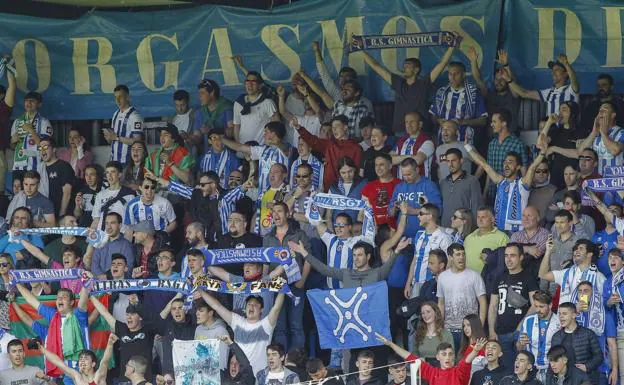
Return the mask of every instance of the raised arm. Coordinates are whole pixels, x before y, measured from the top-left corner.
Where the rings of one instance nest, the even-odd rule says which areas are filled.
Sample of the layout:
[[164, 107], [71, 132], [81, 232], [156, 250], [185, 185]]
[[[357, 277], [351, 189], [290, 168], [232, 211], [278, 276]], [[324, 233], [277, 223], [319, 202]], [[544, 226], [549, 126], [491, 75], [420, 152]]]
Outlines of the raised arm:
[[434, 83], [442, 72], [443, 72], [449, 61], [455, 49], [455, 47], [449, 47], [441, 59], [432, 70], [429, 75], [431, 83]]
[[579, 85], [576, 72], [570, 64], [566, 55], [564, 54], [560, 54], [558, 58], [558, 61], [563, 64], [568, 74], [570, 80], [570, 84], [572, 89], [575, 93], [579, 94], [580, 90], [580, 85]]
[[34, 322], [32, 318], [15, 302], [12, 302], [13, 308], [21, 322], [22, 322], [27, 325], [31, 330]]
[[473, 161], [485, 171], [490, 179], [496, 184], [497, 184], [503, 180], [503, 176], [497, 173], [487, 162], [476, 150], [473, 146], [469, 144], [465, 144], [464, 147]]
[[392, 80], [392, 74], [384, 67], [375, 60], [369, 53], [365, 51], [361, 51], [363, 55], [365, 61], [383, 80], [390, 84], [391, 84]]
[[199, 288], [198, 292], [201, 297], [226, 323], [231, 326], [232, 322], [232, 312], [225, 308], [222, 304], [209, 294]]
[[605, 218], [606, 222], [615, 225], [615, 216], [608, 208], [593, 191], [589, 190], [585, 191], [589, 197], [594, 201], [595, 205], [595, 206]]
[[8, 87], [5, 94], [4, 101], [7, 106], [11, 108], [13, 107], [15, 103], [16, 87], [16, 83], [15, 78], [12, 72], [10, 71], [6, 71], [7, 75]]
[[553, 242], [552, 235], [549, 235], [546, 245], [546, 250], [541, 262], [538, 275], [540, 279], [546, 280], [553, 283], [555, 279], [552, 271], [550, 271], [550, 259], [554, 246]]
[[[340, 90], [336, 83], [329, 72], [325, 63], [323, 59], [319, 43], [315, 40], [312, 44], [312, 48], [314, 53], [316, 65], [317, 70], [322, 83], [327, 93], [332, 99], [336, 99], [340, 98]], [[330, 107], [331, 105], [327, 106]]]
[[44, 265], [48, 265], [50, 259], [42, 250], [35, 246], [26, 239], [21, 239], [20, 242], [25, 249], [36, 258], [41, 261]]
[[577, 152], [579, 156], [583, 152], [585, 148], [592, 148], [595, 139], [600, 133], [600, 129], [599, 116], [596, 116], [594, 120], [594, 124], [591, 132], [589, 136], [577, 142], [577, 147], [576, 145]]
[[287, 110], [285, 106], [286, 95], [286, 91], [282, 85], [279, 85], [276, 89], [276, 90], [278, 97], [278, 107], [279, 113], [283, 116], [285, 120], [290, 121], [294, 116], [289, 112]]
[[485, 338], [479, 338], [473, 346], [473, 348], [471, 352], [466, 356], [465, 361], [467, 364], [471, 364], [476, 357], [477, 357], [480, 351], [484, 348], [487, 343], [487, 339]]
[[249, 155], [251, 154], [251, 146], [249, 146], [227, 138], [223, 136], [221, 140], [222, 140], [223, 144], [234, 151], [243, 153]]
[[18, 290], [20, 294], [26, 301], [26, 302], [36, 310], [38, 310], [41, 304], [39, 300], [32, 294], [30, 290], [29, 290], [21, 284], [17, 284], [16, 287]]
[[392, 248], [400, 241], [403, 235], [406, 226], [407, 218], [407, 201], [402, 201], [400, 204], [400, 208], [402, 215], [400, 217], [399, 223], [396, 230], [389, 239], [386, 240], [380, 247], [380, 257], [383, 263], [389, 258], [389, 253]]
[[[83, 285], [80, 291], [78, 304], [77, 307], [79, 309], [86, 312], [87, 310], [87, 304], [89, 300], [89, 288]], [[91, 273], [87, 272], [84, 274], [88, 274], [90, 279], [93, 279], [93, 275]]]
[[79, 372], [71, 368], [65, 364], [64, 360], [55, 354], [49, 351], [41, 344], [39, 344], [39, 350], [45, 357], [48, 361], [60, 369], [76, 383], [80, 383], [81, 377]]
[[274, 304], [269, 313], [267, 316], [268, 317], [268, 321], [271, 325], [271, 326], [275, 327], [279, 316], [280, 311], [283, 305], [285, 298], [285, 294], [283, 293], [279, 293], [276, 298]]
[[543, 161], [544, 157], [544, 152], [540, 151], [538, 155], [531, 164], [527, 170], [526, 174], [522, 177], [522, 181], [525, 185], [530, 187], [532, 184], [534, 179], [536, 167]]
[[291, 250], [302, 255], [307, 262], [317, 271], [324, 276], [331, 277], [339, 280], [343, 280], [343, 269], [339, 269], [331, 268], [316, 258], [308, 258], [309, 254], [303, 245], [301, 241], [297, 243], [291, 241], [288, 243]]
[[482, 95], [486, 95], [488, 91], [487, 87], [483, 81], [481, 77], [480, 71], [478, 63], [478, 54], [474, 46], [470, 46], [468, 50], [468, 54], [467, 55], [470, 62], [471, 70], [474, 81]]
[[108, 340], [107, 345], [98, 368], [94, 376], [94, 381], [96, 385], [98, 385], [101, 383], [105, 383], [109, 366], [110, 361], [113, 356], [113, 347], [118, 338], [115, 334], [111, 333]]
[[376, 332], [375, 331], [375, 335], [378, 341], [389, 347], [398, 355], [403, 359], [407, 359], [412, 353], [404, 349], [393, 342], [393, 341], [389, 340], [380, 334]]
[[104, 306], [96, 296], [91, 296], [90, 298], [92, 303], [97, 311], [102, 315], [113, 332], [115, 329], [116, 320], [106, 307]]
[[302, 69], [298, 73], [310, 88], [313, 92], [320, 96], [324, 103], [327, 107], [331, 108], [335, 102], [333, 98], [321, 87]]
[[541, 98], [538, 91], [534, 90], [527, 90], [518, 85], [513, 78], [513, 76], [509, 67], [504, 67], [502, 73], [503, 79], [508, 82], [509, 87], [511, 92], [523, 98], [541, 101]]
[[238, 55], [236, 55], [232, 57], [232, 59], [235, 63], [238, 66], [246, 77], [249, 71], [246, 67], [243, 62], [242, 56]]
[[169, 315], [171, 311], [171, 307], [173, 302], [178, 299], [182, 298], [182, 294], [181, 293], [177, 293], [165, 306], [159, 315], [160, 315], [161, 319], [166, 320]]

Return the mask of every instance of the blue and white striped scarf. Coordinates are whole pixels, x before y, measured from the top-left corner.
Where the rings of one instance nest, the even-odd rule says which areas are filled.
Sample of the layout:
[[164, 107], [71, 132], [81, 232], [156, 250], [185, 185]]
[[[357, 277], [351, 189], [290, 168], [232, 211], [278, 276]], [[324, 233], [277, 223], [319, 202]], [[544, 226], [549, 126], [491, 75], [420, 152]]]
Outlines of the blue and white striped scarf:
[[[605, 310], [602, 301], [602, 288], [597, 288], [597, 273], [598, 273], [596, 265], [592, 264], [589, 268], [582, 272], [580, 282], [587, 281], [592, 284], [592, 298], [589, 299], [589, 308], [587, 312], [582, 312], [577, 315], [577, 322], [581, 325], [590, 329], [598, 335], [602, 335], [604, 333], [605, 321]], [[565, 270], [563, 278], [561, 291], [564, 292], [568, 283], [570, 272], [577, 268], [574, 266]], [[577, 304], [579, 299], [578, 286], [572, 290], [571, 299], [572, 303]]]
[[202, 172], [210, 171], [214, 171], [219, 177], [220, 184], [222, 188], [227, 188], [228, 184], [228, 179], [229, 175], [232, 170], [226, 170], [231, 156], [235, 156], [228, 148], [224, 148], [219, 155], [217, 163], [214, 161], [213, 154], [215, 154], [214, 150], [210, 149], [204, 156], [202, 160], [201, 167]]
[[[518, 176], [512, 183], [506, 178], [499, 183], [495, 200], [495, 210], [498, 228], [507, 230], [507, 223], [512, 227], [508, 230], [519, 231], [522, 221], [522, 195], [520, 191], [520, 186], [522, 182], [521, 178]], [[511, 197], [509, 200], [508, 189], [512, 189], [511, 193]], [[502, 223], [498, 223], [498, 219], [504, 222]]]
[[25, 235], [46, 235], [50, 234], [63, 235], [68, 235], [86, 237], [86, 241], [94, 247], [99, 248], [103, 246], [108, 240], [108, 236], [103, 230], [93, 230], [89, 228], [79, 227], [54, 227], [50, 228], [34, 228], [15, 230], [9, 230], [9, 241], [13, 243], [18, 243], [23, 239]]
[[0, 78], [2, 78], [7, 70], [10, 72], [17, 78], [17, 72], [15, 66], [15, 61], [13, 58], [9, 57], [10, 58], [1, 57], [0, 60]]
[[305, 214], [307, 218], [314, 227], [322, 220], [319, 208], [350, 210], [364, 210], [364, 219], [362, 227], [362, 236], [371, 242], [374, 240], [376, 232], [376, 225], [372, 209], [362, 200], [353, 198], [346, 197], [342, 195], [325, 193], [318, 193], [311, 196], [312, 203], [307, 205]]
[[[314, 189], [321, 192], [322, 188], [324, 170], [324, 166], [322, 162], [312, 154], [310, 154], [307, 163], [311, 166], [313, 170], [312, 179], [312, 185]], [[297, 185], [295, 176], [299, 166], [305, 162], [299, 157], [293, 163], [291, 167], [290, 186], [294, 189]]]

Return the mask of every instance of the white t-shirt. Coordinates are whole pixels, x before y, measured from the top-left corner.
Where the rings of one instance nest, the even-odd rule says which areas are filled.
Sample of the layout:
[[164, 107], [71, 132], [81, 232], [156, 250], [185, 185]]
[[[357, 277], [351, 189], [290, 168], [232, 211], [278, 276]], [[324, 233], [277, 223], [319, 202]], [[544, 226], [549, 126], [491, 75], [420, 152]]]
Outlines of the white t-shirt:
[[[108, 188], [102, 190], [96, 195], [92, 213], [92, 218], [99, 218], [98, 229], [102, 229], [102, 224], [105, 219], [103, 216], [102, 209], [105, 204], [110, 200], [116, 197], [120, 190], [111, 190]], [[111, 205], [108, 212], [117, 212], [123, 219], [125, 205], [132, 200], [136, 196], [132, 195], [124, 195], [125, 204], [120, 200]]]
[[244, 317], [232, 312], [232, 322], [231, 326], [234, 333], [234, 338], [249, 360], [254, 374], [263, 369], [267, 366], [266, 349], [271, 340], [274, 328], [269, 322], [268, 317], [265, 317], [258, 322], [254, 323], [249, 323]]
[[0, 370], [5, 370], [10, 368], [11, 364], [10, 360], [8, 356], [8, 343], [12, 340], [16, 338], [16, 337], [9, 333], [5, 331], [0, 340]]
[[267, 375], [265, 384], [268, 385], [283, 385], [284, 383], [285, 377], [284, 379], [285, 374], [283, 370], [280, 372], [273, 372], [269, 371], [268, 375]]
[[445, 304], [444, 314], [445, 316], [445, 328], [450, 329], [461, 329], [464, 317], [470, 314], [479, 314], [479, 308], [478, 297], [486, 294], [484, 282], [480, 275], [471, 269], [467, 268], [459, 273], [453, 273], [450, 269], [443, 272], [438, 276], [437, 293], [437, 298], [444, 298]]
[[240, 125], [240, 143], [245, 143], [249, 141], [256, 141], [262, 145], [264, 144], [263, 131], [266, 124], [270, 122], [271, 118], [277, 111], [275, 104], [271, 99], [266, 99], [257, 105], [251, 107], [250, 113], [243, 115], [241, 113], [243, 106], [236, 101], [233, 106], [233, 123], [236, 125]]
[[[313, 135], [318, 136], [320, 135], [321, 122], [316, 114], [312, 115], [294, 115], [297, 119], [300, 126], [305, 128], [309, 132]], [[289, 129], [286, 136], [286, 141], [293, 147], [297, 148], [299, 139], [299, 135], [297, 130], [289, 123]]]
[[180, 133], [183, 132], [190, 132], [192, 124], [191, 116], [193, 116], [194, 110], [190, 109], [184, 114], [177, 114], [173, 117], [172, 122], [178, 129]]

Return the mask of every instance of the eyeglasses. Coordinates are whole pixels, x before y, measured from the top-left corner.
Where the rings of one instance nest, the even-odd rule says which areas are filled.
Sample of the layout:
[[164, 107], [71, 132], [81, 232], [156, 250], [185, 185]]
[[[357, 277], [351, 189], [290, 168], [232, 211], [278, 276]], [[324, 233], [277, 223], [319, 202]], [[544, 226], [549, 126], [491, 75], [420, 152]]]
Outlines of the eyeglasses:
[[595, 159], [593, 157], [589, 156], [579, 156], [579, 161], [595, 161]]
[[155, 190], [156, 188], [156, 186], [150, 185], [145, 185], [147, 186], [142, 186], [142, 189], [145, 190]]
[[295, 177], [299, 179], [307, 178], [310, 177], [310, 174], [305, 174], [307, 175], [296, 175]]
[[0, 263], [0, 267], [5, 268], [9, 267], [10, 265], [7, 263]]
[[535, 173], [538, 174], [547, 174], [549, 171], [546, 169], [536, 169]]
[[334, 228], [346, 228], [344, 227], [348, 226], [348, 224], [336, 223], [333, 224]]

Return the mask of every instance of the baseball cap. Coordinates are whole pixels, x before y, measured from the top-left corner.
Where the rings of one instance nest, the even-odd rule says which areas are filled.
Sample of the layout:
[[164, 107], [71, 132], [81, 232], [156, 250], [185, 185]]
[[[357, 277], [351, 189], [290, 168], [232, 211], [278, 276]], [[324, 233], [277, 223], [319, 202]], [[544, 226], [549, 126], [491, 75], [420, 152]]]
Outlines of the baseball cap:
[[548, 67], [551, 69], [553, 69], [554, 66], [558, 66], [565, 70], [565, 67], [560, 61], [556, 60], [554, 61], [549, 61], [548, 63]]
[[155, 228], [153, 222], [151, 221], [145, 220], [147, 221], [142, 221], [136, 224], [132, 227], [133, 232], [143, 232], [149, 234], [154, 234], [155, 232]]

